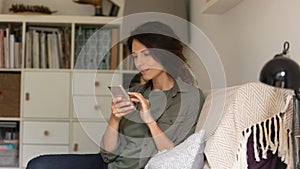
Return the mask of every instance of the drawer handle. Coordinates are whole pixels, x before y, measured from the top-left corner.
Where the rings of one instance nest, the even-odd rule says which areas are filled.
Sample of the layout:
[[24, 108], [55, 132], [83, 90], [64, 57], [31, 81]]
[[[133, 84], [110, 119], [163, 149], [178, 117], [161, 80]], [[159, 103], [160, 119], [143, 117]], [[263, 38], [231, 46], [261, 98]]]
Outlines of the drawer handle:
[[49, 136], [49, 131], [47, 130], [44, 131], [44, 136]]
[[95, 81], [95, 87], [99, 87], [100, 86], [100, 82], [99, 81]]
[[25, 100], [28, 101], [30, 100], [30, 95], [27, 91], [25, 95]]
[[100, 109], [100, 105], [96, 105], [94, 106], [95, 110], [99, 110]]
[[78, 150], [78, 145], [79, 144], [75, 143], [73, 148], [74, 152], [77, 152]]

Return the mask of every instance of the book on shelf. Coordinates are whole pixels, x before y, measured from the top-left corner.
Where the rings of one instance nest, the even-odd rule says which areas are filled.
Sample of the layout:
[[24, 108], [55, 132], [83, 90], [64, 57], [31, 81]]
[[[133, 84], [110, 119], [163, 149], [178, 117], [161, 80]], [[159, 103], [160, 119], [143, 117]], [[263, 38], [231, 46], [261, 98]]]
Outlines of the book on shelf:
[[26, 38], [25, 47], [26, 49], [25, 50], [26, 54], [25, 52], [25, 67], [28, 68], [32, 68], [32, 39], [33, 33], [32, 31], [28, 31], [27, 33], [26, 31], [25, 37], [26, 35], [25, 40]]
[[74, 64], [76, 69], [117, 69], [119, 61], [119, 28], [108, 28], [104, 29], [104, 28], [100, 29], [80, 26], [75, 30], [75, 57]]
[[47, 55], [46, 51], [47, 53], [46, 48], [46, 34], [43, 32], [41, 32], [40, 35], [40, 60], [41, 58], [40, 63], [40, 67], [43, 68], [47, 68]]
[[[70, 43], [71, 39], [70, 31], [65, 31], [66, 28], [62, 27], [63, 28], [51, 27], [41, 27], [29, 26], [26, 35], [26, 52], [25, 54], [26, 68], [52, 68], [56, 69], [63, 68], [68, 68], [67, 62], [70, 62], [70, 55], [71, 47]], [[64, 37], [68, 37], [67, 39]]]
[[110, 16], [118, 16], [118, 15], [120, 8], [119, 6], [114, 3], [113, 2], [110, 10], [109, 15]]
[[5, 62], [4, 47], [4, 30], [2, 29], [0, 29], [0, 68], [4, 68], [5, 66]]
[[52, 41], [52, 34], [47, 34], [47, 45], [46, 43], [47, 47], [46, 45], [47, 49], [47, 57], [48, 55], [47, 60], [47, 66], [48, 68], [52, 68], [52, 64], [53, 66], [52, 61], [52, 45], [51, 47]]
[[2, 146], [0, 149], [13, 149], [18, 148], [19, 138], [19, 122], [15, 121], [0, 121], [0, 145]]
[[[97, 69], [99, 64], [99, 60], [101, 63], [101, 57], [100, 53], [101, 49], [100, 40], [98, 37], [100, 33], [97, 26], [96, 27], [92, 26], [81, 26], [81, 25], [75, 29], [75, 57], [74, 64], [76, 69]], [[105, 62], [105, 64], [102, 64], [103, 67], [107, 67]]]
[[7, 128], [5, 129], [9, 128], [13, 128], [11, 129], [17, 128], [18, 124], [17, 126], [17, 122], [13, 121], [0, 121], [0, 128]]
[[10, 50], [9, 53], [10, 54], [9, 59], [9, 68], [14, 68], [14, 61], [15, 63], [14, 58], [14, 50], [15, 36], [14, 34], [10, 34], [9, 49]]
[[57, 33], [53, 33], [55, 32], [48, 34], [50, 39], [50, 45], [49, 43], [50, 47], [47, 49], [50, 51], [51, 55], [48, 55], [51, 61], [49, 65], [49, 68], [58, 69], [59, 67], [59, 54], [58, 49], [59, 51], [57, 44], [58, 43], [57, 40]]
[[4, 38], [4, 54], [5, 58], [4, 56], [5, 62], [5, 67], [3, 68], [9, 68], [10, 66], [10, 46], [9, 48], [10, 42], [10, 29], [8, 28], [6, 28]]
[[39, 68], [40, 66], [40, 47], [39, 37], [40, 35], [38, 34], [40, 33], [34, 30], [32, 31], [33, 35], [32, 50], [33, 54], [32, 52], [33, 64], [33, 68]]
[[66, 68], [70, 67], [71, 63], [71, 36], [70, 29], [66, 29], [68, 28], [64, 29], [64, 32], [62, 37], [64, 38], [62, 40], [63, 44], [62, 42], [63, 46], [63, 52], [65, 60], [64, 59]]
[[110, 68], [113, 69], [117, 69], [119, 61], [119, 29], [112, 29], [111, 34], [111, 42], [112, 46], [111, 44], [110, 59]]
[[21, 68], [22, 62], [22, 43], [19, 42], [15, 42], [14, 45], [14, 67], [17, 68]]
[[57, 32], [56, 36], [57, 44], [56, 42], [58, 51], [58, 57], [59, 67], [62, 68], [66, 68], [65, 57], [63, 52], [63, 48], [62, 33], [64, 33], [60, 31], [58, 32]]
[[12, 44], [13, 46], [14, 55], [11, 57], [15, 58], [13, 60], [14, 63], [12, 64], [14, 68], [21, 68], [22, 62], [22, 50], [23, 52], [22, 43], [22, 31], [21, 27], [18, 27], [13, 30], [14, 39], [14, 43]]
[[95, 62], [94, 60], [95, 68], [102, 69], [112, 69], [110, 68], [111, 54], [110, 50], [111, 48], [111, 29], [100, 29], [102, 30], [98, 30], [96, 33], [97, 36], [95, 37], [96, 41], [96, 46], [97, 52], [94, 57], [95, 57]]
[[5, 25], [0, 28], [0, 68], [16, 68], [15, 65], [15, 43], [17, 42], [22, 43], [21, 30], [21, 26], [14, 26], [10, 24], [6, 25]]

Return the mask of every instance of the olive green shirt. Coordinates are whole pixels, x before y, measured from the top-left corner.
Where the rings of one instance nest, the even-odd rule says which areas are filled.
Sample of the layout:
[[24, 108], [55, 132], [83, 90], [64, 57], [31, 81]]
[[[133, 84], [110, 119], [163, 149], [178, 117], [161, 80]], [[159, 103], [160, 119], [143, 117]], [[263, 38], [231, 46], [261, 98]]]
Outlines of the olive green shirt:
[[[204, 100], [204, 96], [201, 90], [184, 82], [180, 79], [177, 79], [175, 85], [170, 90], [164, 91], [152, 91], [151, 82], [134, 87], [129, 91], [139, 92], [150, 101], [150, 109], [153, 117], [156, 121], [161, 130], [163, 130], [166, 136], [173, 141], [174, 145], [177, 145], [184, 141], [189, 136], [194, 133], [198, 119]], [[144, 168], [151, 156], [155, 155], [158, 151], [147, 126], [141, 119], [139, 113], [139, 106], [137, 106], [137, 110], [123, 117], [120, 122], [119, 127], [118, 147], [112, 152], [108, 152], [101, 148], [101, 154], [105, 162], [109, 163], [108, 166], [109, 169], [135, 169]]]

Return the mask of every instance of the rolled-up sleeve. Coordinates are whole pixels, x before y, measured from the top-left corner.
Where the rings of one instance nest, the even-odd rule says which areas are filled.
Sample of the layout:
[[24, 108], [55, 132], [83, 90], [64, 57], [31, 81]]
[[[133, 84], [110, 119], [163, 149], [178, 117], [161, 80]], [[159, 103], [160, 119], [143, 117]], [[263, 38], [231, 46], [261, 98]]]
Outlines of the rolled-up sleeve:
[[104, 161], [104, 162], [109, 163], [115, 160], [123, 150], [126, 144], [126, 140], [123, 135], [119, 133], [117, 144], [117, 148], [115, 150], [111, 151], [107, 151], [103, 148], [104, 146], [103, 140], [102, 138], [100, 149], [100, 153]]

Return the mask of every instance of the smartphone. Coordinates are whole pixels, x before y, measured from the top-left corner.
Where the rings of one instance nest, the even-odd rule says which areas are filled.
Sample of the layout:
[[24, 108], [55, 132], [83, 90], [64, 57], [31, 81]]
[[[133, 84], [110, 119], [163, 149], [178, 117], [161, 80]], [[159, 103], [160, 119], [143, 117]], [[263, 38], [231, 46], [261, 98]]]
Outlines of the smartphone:
[[108, 87], [110, 90], [113, 97], [122, 97], [123, 99], [127, 99], [129, 100], [130, 98], [128, 94], [125, 89], [124, 89], [122, 85], [115, 85], [111, 86], [108, 86]]

